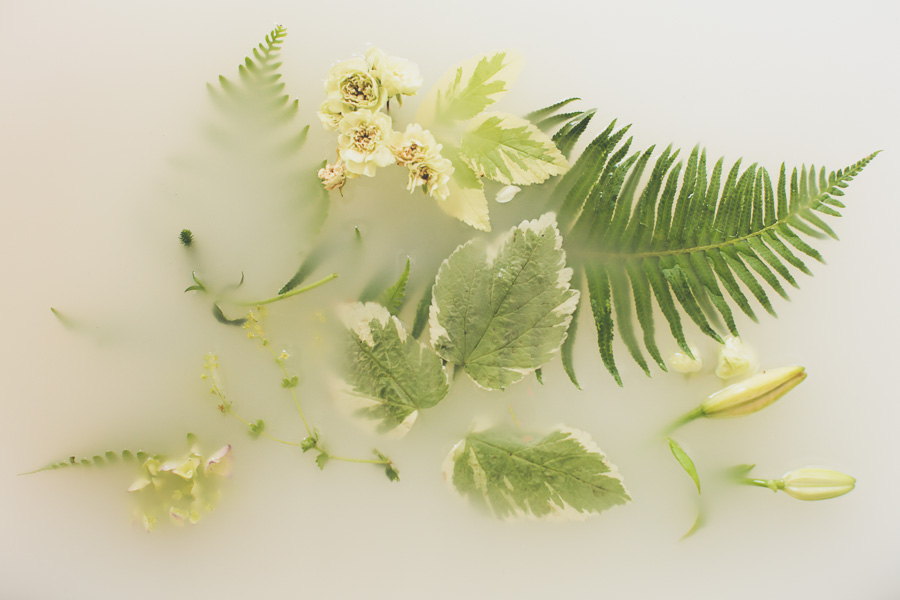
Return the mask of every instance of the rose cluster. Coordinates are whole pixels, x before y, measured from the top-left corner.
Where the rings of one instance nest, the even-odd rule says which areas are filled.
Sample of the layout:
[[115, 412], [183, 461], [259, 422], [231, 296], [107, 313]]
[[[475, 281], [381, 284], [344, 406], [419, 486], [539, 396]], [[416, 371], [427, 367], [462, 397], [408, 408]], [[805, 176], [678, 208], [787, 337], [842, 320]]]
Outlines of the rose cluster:
[[414, 95], [423, 82], [415, 64], [399, 58], [386, 56], [382, 50], [373, 47], [368, 49], [364, 58], [351, 59], [335, 65], [330, 71], [325, 83], [326, 99], [319, 107], [318, 116], [326, 129], [338, 132], [338, 160], [319, 170], [318, 175], [327, 191], [340, 190], [348, 179], [364, 176], [373, 177], [378, 167], [385, 167], [392, 163], [407, 167], [409, 173], [408, 188], [410, 192], [421, 186], [429, 195], [444, 201], [449, 195], [448, 183], [454, 167], [441, 153], [442, 145], [436, 142], [431, 133], [415, 123], [408, 125], [404, 133], [394, 131], [391, 117], [381, 110], [389, 106], [390, 99], [396, 98], [399, 104], [401, 97]]

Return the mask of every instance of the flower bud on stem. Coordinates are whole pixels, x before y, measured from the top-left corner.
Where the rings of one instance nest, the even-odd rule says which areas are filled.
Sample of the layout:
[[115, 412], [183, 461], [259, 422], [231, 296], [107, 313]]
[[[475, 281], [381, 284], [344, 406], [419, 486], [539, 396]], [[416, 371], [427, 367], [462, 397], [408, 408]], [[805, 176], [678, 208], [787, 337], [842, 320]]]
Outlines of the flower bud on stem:
[[701, 405], [679, 418], [666, 430], [666, 434], [670, 433], [681, 426], [699, 418], [723, 418], [744, 416], [759, 411], [773, 403], [802, 382], [807, 377], [803, 366], [792, 366], [774, 369], [755, 375], [743, 381], [727, 387], [711, 395]]
[[780, 490], [797, 499], [807, 501], [814, 501], [835, 498], [850, 492], [855, 488], [855, 478], [840, 472], [824, 468], [806, 467], [786, 473], [781, 479], [761, 479], [745, 477], [740, 477], [736, 480], [742, 484], [768, 488], [775, 492]]

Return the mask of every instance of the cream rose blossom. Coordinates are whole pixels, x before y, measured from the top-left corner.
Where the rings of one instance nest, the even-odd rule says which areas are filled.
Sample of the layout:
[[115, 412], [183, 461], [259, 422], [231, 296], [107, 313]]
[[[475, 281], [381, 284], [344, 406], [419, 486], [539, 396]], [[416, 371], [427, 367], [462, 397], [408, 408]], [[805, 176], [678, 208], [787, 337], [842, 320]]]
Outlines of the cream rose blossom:
[[411, 193], [417, 187], [424, 185], [428, 194], [439, 200], [446, 200], [450, 193], [448, 183], [454, 171], [452, 164], [449, 160], [438, 155], [430, 158], [423, 162], [410, 166], [408, 189]]
[[382, 106], [387, 98], [384, 89], [380, 87], [377, 80], [364, 59], [356, 58], [339, 63], [331, 69], [325, 83], [325, 88], [327, 96], [327, 107], [329, 112], [343, 114], [362, 109], [376, 111]]
[[391, 118], [384, 114], [363, 109], [345, 115], [339, 126], [338, 151], [345, 168], [349, 173], [371, 177], [375, 175], [376, 168], [386, 166], [394, 162], [394, 156], [387, 144], [391, 135]]
[[416, 65], [410, 61], [386, 55], [380, 48], [370, 47], [366, 53], [366, 61], [373, 74], [380, 82], [388, 98], [401, 95], [414, 95], [422, 84], [423, 80]]
[[326, 191], [341, 190], [345, 184], [347, 179], [344, 164], [340, 161], [334, 164], [328, 164], [317, 172], [317, 175], [322, 182], [323, 186]]
[[395, 156], [397, 164], [401, 166], [415, 165], [428, 159], [439, 155], [442, 146], [436, 142], [429, 130], [424, 130], [417, 122], [407, 126], [405, 133], [394, 132], [391, 141], [391, 149]]

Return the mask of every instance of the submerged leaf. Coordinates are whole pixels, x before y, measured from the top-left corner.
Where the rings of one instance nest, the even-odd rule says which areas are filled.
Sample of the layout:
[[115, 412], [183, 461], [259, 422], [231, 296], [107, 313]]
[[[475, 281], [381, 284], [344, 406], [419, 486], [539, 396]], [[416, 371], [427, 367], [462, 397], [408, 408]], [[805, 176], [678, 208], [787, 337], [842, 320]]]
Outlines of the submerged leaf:
[[527, 120], [503, 113], [487, 112], [470, 122], [463, 136], [460, 152], [462, 158], [477, 175], [506, 184], [531, 184], [540, 183], [552, 176], [564, 173], [569, 167], [566, 159], [550, 138]]
[[673, 455], [685, 471], [695, 483], [698, 493], [701, 493], [701, 486], [698, 474], [694, 463], [690, 457], [683, 449], [678, 442], [671, 438], [666, 437]]
[[377, 299], [378, 302], [387, 308], [391, 315], [396, 316], [399, 314], [403, 302], [410, 271], [410, 259], [407, 258], [404, 270], [396, 282], [381, 292]]
[[631, 500], [617, 471], [587, 434], [579, 430], [562, 427], [533, 443], [512, 432], [496, 428], [470, 434], [454, 446], [444, 463], [444, 475], [460, 494], [480, 506], [487, 508], [497, 517], [530, 516], [539, 517], [558, 516], [577, 517], [599, 512]]
[[451, 162], [454, 168], [454, 172], [448, 183], [449, 195], [445, 200], [437, 199], [438, 206], [446, 213], [481, 231], [491, 231], [489, 216], [488, 202], [483, 187], [483, 182], [460, 157], [458, 150], [448, 148], [445, 155]]
[[420, 409], [433, 407], [445, 397], [449, 390], [449, 379], [440, 358], [406, 332], [402, 324], [383, 307], [374, 303], [355, 303], [346, 308], [342, 317], [350, 337], [349, 358], [345, 375], [349, 389], [346, 394], [360, 407], [354, 412], [358, 415], [378, 421], [378, 430], [384, 432], [392, 431], [402, 435], [412, 427]]
[[491, 56], [480, 56], [465, 62], [450, 70], [441, 77], [422, 102], [415, 120], [429, 128], [433, 122], [447, 123], [471, 119], [495, 102], [506, 93], [521, 68], [521, 61], [509, 52], [498, 52]]
[[537, 220], [525, 221], [511, 230], [490, 249], [473, 241], [459, 247], [441, 266], [433, 290], [430, 323], [432, 345], [444, 360], [462, 367], [479, 386], [489, 389], [504, 389], [549, 361], [560, 348], [580, 293], [568, 286], [573, 271], [565, 266], [565, 255], [553, 213], [547, 213]]

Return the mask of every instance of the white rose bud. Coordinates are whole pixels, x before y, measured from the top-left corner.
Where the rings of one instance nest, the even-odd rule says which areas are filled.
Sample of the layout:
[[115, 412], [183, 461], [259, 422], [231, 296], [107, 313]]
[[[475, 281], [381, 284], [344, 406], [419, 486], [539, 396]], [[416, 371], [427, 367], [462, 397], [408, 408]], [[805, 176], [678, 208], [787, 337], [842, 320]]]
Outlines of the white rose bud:
[[670, 365], [674, 371], [685, 374], [695, 373], [701, 370], [704, 365], [697, 347], [693, 345], [689, 345], [693, 358], [681, 350], [675, 351], [669, 361]]
[[758, 368], [758, 362], [755, 351], [738, 337], [729, 336], [720, 347], [717, 362], [716, 375], [724, 380], [739, 376], [753, 374]]

